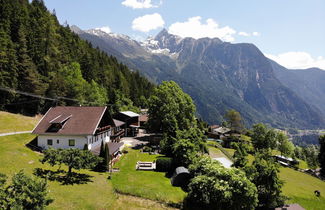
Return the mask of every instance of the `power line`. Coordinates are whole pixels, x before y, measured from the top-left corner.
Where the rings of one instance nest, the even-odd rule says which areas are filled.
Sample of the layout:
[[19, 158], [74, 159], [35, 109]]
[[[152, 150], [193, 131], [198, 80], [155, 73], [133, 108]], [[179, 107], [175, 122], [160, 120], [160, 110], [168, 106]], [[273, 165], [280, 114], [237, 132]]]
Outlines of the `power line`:
[[3, 105], [10, 106], [24, 104], [32, 103], [40, 101], [37, 99], [35, 100], [23, 101], [15, 103], [5, 104]]
[[17, 93], [23, 95], [29, 96], [42, 99], [54, 101], [58, 101], [60, 99], [68, 100], [73, 101], [79, 102], [78, 100], [70, 98], [64, 97], [58, 96], [60, 97], [55, 98], [51, 98], [43, 96], [30, 93], [17, 90], [9, 88], [4, 87], [0, 87], [0, 90], [3, 90], [8, 92]]

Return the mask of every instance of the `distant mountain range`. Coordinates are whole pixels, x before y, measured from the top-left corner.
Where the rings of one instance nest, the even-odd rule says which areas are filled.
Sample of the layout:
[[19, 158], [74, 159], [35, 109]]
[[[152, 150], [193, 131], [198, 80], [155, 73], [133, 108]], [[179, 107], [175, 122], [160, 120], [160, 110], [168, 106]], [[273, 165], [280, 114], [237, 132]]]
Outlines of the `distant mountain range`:
[[240, 112], [248, 126], [258, 122], [267, 123], [274, 127], [315, 128], [325, 128], [325, 87], [321, 84], [325, 77], [325, 71], [314, 69], [299, 71], [289, 70], [266, 58], [260, 50], [252, 44], [233, 44], [224, 42], [217, 38], [203, 38], [199, 39], [183, 38], [170, 34], [164, 29], [157, 35], [142, 42], [135, 41], [128, 36], [105, 32], [95, 29], [84, 31], [73, 25], [71, 29], [81, 37], [107, 53], [114, 56], [133, 70], [137, 70], [154, 82], [159, 83], [164, 80], [174, 80], [192, 97], [197, 107], [197, 111], [199, 116], [210, 123], [221, 123], [224, 115], [228, 109], [234, 109]]

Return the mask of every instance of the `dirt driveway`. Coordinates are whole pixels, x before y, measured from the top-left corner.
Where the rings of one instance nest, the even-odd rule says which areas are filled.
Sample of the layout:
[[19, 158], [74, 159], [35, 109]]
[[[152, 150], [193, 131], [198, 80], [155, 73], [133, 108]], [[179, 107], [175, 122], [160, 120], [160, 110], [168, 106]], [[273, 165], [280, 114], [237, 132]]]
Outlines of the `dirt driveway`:
[[125, 146], [134, 147], [138, 146], [138, 145], [150, 143], [148, 141], [144, 141], [143, 138], [143, 137], [148, 136], [151, 134], [146, 134], [143, 129], [140, 129], [138, 135], [135, 137], [123, 137], [121, 140], [121, 142], [123, 142]]

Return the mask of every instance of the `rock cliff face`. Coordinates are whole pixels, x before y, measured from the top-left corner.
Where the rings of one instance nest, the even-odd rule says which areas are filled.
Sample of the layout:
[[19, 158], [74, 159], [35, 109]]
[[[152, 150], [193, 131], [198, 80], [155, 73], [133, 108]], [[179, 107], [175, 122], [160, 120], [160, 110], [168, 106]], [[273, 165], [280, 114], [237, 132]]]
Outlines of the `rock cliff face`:
[[292, 90], [298, 95], [306, 101], [314, 105], [315, 106], [325, 114], [325, 71], [317, 68], [312, 68], [301, 70], [289, 70], [273, 61], [270, 61], [274, 70], [275, 75], [281, 83]]
[[91, 42], [109, 54], [113, 55], [133, 69], [138, 70], [152, 80], [158, 83], [164, 80], [173, 80], [180, 84], [184, 91], [191, 95], [197, 106], [197, 111], [200, 117], [211, 123], [221, 123], [222, 117], [228, 109], [235, 109], [241, 113], [248, 125], [259, 122], [269, 123], [273, 126], [279, 127], [316, 128], [325, 126], [323, 113], [317, 107], [306, 102], [304, 97], [298, 96], [296, 92], [291, 90], [291, 86], [283, 85], [284, 80], [279, 80], [274, 72], [274, 64], [267, 59], [257, 47], [251, 44], [234, 44], [223, 42], [217, 38], [212, 39], [208, 38], [195, 39], [191, 38], [183, 38], [170, 34], [166, 30], [162, 30], [157, 36], [140, 43], [125, 36], [110, 34], [104, 34], [91, 30], [82, 32], [75, 30], [81, 37]]

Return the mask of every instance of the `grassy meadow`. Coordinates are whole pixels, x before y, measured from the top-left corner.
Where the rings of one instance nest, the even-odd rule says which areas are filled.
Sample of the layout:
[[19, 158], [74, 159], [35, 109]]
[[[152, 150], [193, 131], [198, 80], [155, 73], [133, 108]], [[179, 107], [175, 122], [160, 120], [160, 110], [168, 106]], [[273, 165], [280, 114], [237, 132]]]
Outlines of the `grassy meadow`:
[[114, 166], [119, 168], [120, 172], [115, 174], [112, 178], [113, 187], [119, 192], [126, 194], [136, 195], [141, 197], [164, 202], [169, 203], [178, 203], [182, 202], [186, 194], [178, 187], [173, 187], [170, 182], [170, 179], [166, 177], [164, 172], [146, 171], [137, 171], [135, 168], [137, 161], [153, 161], [160, 155], [151, 155], [147, 153], [141, 153], [137, 150], [129, 149], [129, 151], [126, 155], [122, 156], [122, 159]]
[[41, 116], [29, 117], [18, 114], [14, 114], [6, 112], [0, 111], [0, 134], [3, 133], [21, 131], [28, 131], [32, 130], [41, 118]]
[[[321, 210], [325, 209], [325, 182], [318, 179], [310, 175], [294, 170], [290, 168], [286, 168], [282, 167], [280, 170], [280, 177], [285, 183], [283, 189], [284, 194], [290, 198], [289, 203], [298, 203], [306, 209]], [[322, 193], [320, 197], [316, 197], [314, 194], [314, 190], [318, 190]]]
[[[54, 202], [47, 207], [47, 209], [116, 209], [160, 209], [170, 209], [158, 202], [127, 195], [122, 195], [115, 193], [113, 182], [120, 175], [116, 174], [112, 180], [107, 179], [108, 173], [100, 173], [87, 170], [82, 170], [78, 171], [74, 170], [76, 172], [88, 175], [90, 177], [88, 182], [84, 184], [65, 185], [58, 181], [48, 181], [49, 189], [49, 196], [54, 199]], [[20, 170], [24, 170], [29, 175], [33, 174], [33, 170], [36, 168], [48, 169], [54, 171], [58, 170], [58, 167], [51, 167], [40, 163], [41, 154], [33, 151], [24, 145], [36, 137], [30, 134], [18, 134], [20, 135], [15, 135], [0, 137], [0, 173], [4, 173], [9, 177]], [[161, 179], [162, 182], [167, 185], [169, 179], [163, 177], [162, 174], [151, 172], [151, 180]], [[150, 189], [146, 189], [150, 192], [157, 190], [157, 186]], [[141, 187], [138, 179], [137, 187]], [[170, 190], [169, 193], [173, 193], [174, 188]], [[151, 186], [146, 185], [142, 186], [147, 188]], [[171, 201], [177, 201], [176, 197], [175, 199], [171, 199]], [[67, 170], [66, 167], [62, 167], [63, 170]], [[133, 182], [127, 183], [132, 186]], [[144, 173], [144, 178], [148, 177]], [[178, 189], [174, 189], [179, 193]]]

